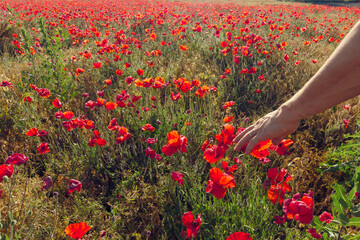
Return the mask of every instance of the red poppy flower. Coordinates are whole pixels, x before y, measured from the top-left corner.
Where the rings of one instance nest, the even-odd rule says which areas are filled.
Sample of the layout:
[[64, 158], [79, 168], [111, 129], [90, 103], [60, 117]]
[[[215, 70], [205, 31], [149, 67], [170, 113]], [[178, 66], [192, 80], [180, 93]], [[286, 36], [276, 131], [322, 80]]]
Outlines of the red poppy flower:
[[300, 195], [299, 193], [294, 195], [292, 199], [287, 199], [284, 201], [283, 210], [286, 215], [287, 219], [293, 219], [297, 220], [301, 223], [306, 224], [310, 224], [313, 218], [313, 204], [312, 193], [313, 192], [309, 191], [309, 194], [304, 194], [300, 200], [299, 201]]
[[287, 219], [285, 215], [281, 216], [276, 216], [278, 215], [274, 216], [275, 220], [274, 221], [275, 224], [281, 224], [285, 223]]
[[210, 179], [207, 183], [206, 192], [209, 193], [213, 194], [216, 198], [220, 199], [224, 197], [228, 188], [232, 188], [235, 187], [235, 182], [233, 176], [227, 174], [222, 172], [220, 169], [216, 168], [212, 168], [210, 171]]
[[123, 71], [119, 69], [115, 71], [115, 74], [119, 76], [121, 76], [123, 73]]
[[279, 169], [277, 166], [276, 168], [272, 168], [268, 170], [267, 175], [268, 179], [269, 177], [270, 179], [271, 184], [276, 184], [280, 183], [284, 181], [285, 183], [290, 181], [292, 178], [292, 176], [288, 173], [286, 169], [283, 168], [279, 170]]
[[145, 155], [150, 157], [151, 159], [155, 159], [156, 154], [155, 150], [151, 149], [153, 148], [147, 147], [149, 148], [145, 149]]
[[189, 50], [187, 49], [189, 48], [185, 45], [180, 45], [180, 50], [185, 51]]
[[11, 83], [7, 81], [2, 81], [0, 84], [0, 86], [7, 87], [9, 86], [12, 87], [12, 83]]
[[286, 192], [292, 191], [291, 190], [290, 186], [286, 183], [278, 183], [280, 184], [272, 185], [268, 191], [268, 197], [270, 201], [274, 204], [279, 203], [281, 206], [283, 202], [284, 201]]
[[219, 160], [224, 157], [226, 150], [227, 152], [228, 146], [229, 145], [223, 144], [219, 144], [214, 146], [209, 145], [205, 150], [203, 154], [203, 158], [208, 162], [211, 163], [215, 163]]
[[323, 222], [328, 223], [332, 222], [332, 221], [334, 218], [331, 213], [325, 211], [320, 215], [319, 220]]
[[59, 99], [55, 99], [52, 103], [52, 105], [56, 108], [60, 108], [61, 107], [61, 103]]
[[82, 68], [78, 68], [77, 67], [76, 72], [77, 75], [84, 72], [86, 71]]
[[292, 143], [293, 145], [293, 141], [290, 139], [283, 139], [280, 143], [279, 145], [275, 145], [271, 144], [270, 149], [271, 150], [275, 151], [280, 155], [288, 155], [290, 154], [288, 148]]
[[96, 69], [101, 68], [102, 67], [102, 63], [100, 62], [94, 62], [93, 64], [93, 68]]
[[79, 222], [81, 223], [76, 223], [68, 225], [65, 230], [65, 233], [71, 237], [75, 239], [80, 239], [92, 228], [89, 226], [84, 222]]
[[252, 239], [248, 233], [240, 232], [237, 232], [233, 233], [225, 239], [228, 240], [252, 240]]
[[233, 101], [228, 101], [230, 102], [225, 102], [225, 104], [221, 107], [225, 109], [230, 107], [234, 105], [236, 103]]
[[141, 76], [142, 76], [144, 72], [143, 71], [142, 69], [138, 69], [137, 72], [138, 75]]
[[149, 131], [154, 132], [155, 130], [155, 128], [150, 124], [145, 124], [142, 128], [143, 131]]
[[168, 141], [167, 145], [163, 146], [164, 147], [160, 150], [167, 156], [170, 156], [174, 154], [175, 152], [180, 151], [184, 153], [186, 153], [187, 143], [187, 139], [185, 136], [181, 135], [176, 131], [175, 130], [170, 132], [167, 134]]
[[112, 85], [112, 80], [111, 79], [107, 79], [103, 81], [105, 82], [104, 83], [109, 86]]
[[224, 144], [231, 145], [233, 144], [232, 141], [235, 137], [234, 132], [235, 134], [235, 127], [230, 124], [225, 124], [222, 130], [221, 129], [221, 134], [217, 134], [216, 136], [216, 140], [217, 140], [219, 144]]
[[315, 228], [311, 228], [308, 230], [307, 231], [313, 238], [317, 239], [321, 239], [322, 235], [318, 233], [317, 232]]
[[234, 165], [231, 167], [229, 167], [227, 162], [226, 161], [222, 161], [222, 167], [226, 174], [233, 175], [233, 172], [237, 170], [239, 168], [235, 165]]
[[233, 119], [233, 117], [231, 116], [227, 116], [229, 117], [225, 117], [223, 120], [223, 122], [227, 123], [232, 121]]
[[27, 96], [28, 97], [24, 97], [23, 101], [26, 102], [32, 102], [32, 101], [31, 97]]
[[129, 63], [125, 63], [124, 66], [126, 68], [130, 67], [132, 65]]
[[43, 88], [42, 88], [38, 90], [39, 95], [44, 98], [46, 98], [50, 97], [50, 94], [51, 96], [50, 90]]
[[178, 172], [172, 172], [171, 175], [172, 178], [180, 184], [178, 185], [183, 185], [183, 174]]
[[38, 136], [39, 133], [37, 128], [33, 128], [29, 130], [26, 134], [28, 136]]
[[106, 102], [105, 106], [107, 110], [114, 110], [116, 107], [115, 103], [111, 102]]
[[117, 121], [117, 120], [118, 119], [114, 118], [108, 123], [110, 124], [106, 127], [110, 130], [113, 131], [117, 129], [118, 128]]
[[72, 119], [74, 115], [75, 114], [71, 111], [66, 111], [68, 112], [63, 112], [63, 117], [66, 119]]
[[270, 153], [268, 149], [271, 145], [272, 144], [271, 140], [265, 140], [267, 141], [263, 141], [256, 145], [253, 150], [250, 154], [255, 157], [259, 159], [263, 157], [265, 157], [269, 155]]
[[37, 150], [39, 151], [39, 154], [44, 154], [49, 152], [50, 150], [48, 144], [49, 143], [44, 142], [42, 143], [41, 144], [37, 146]]
[[192, 213], [193, 212], [185, 212], [182, 217], [182, 221], [186, 228], [187, 228], [186, 233], [187, 231], [187, 237], [190, 238], [196, 237], [202, 222], [202, 220], [199, 214], [195, 220]]
[[11, 164], [4, 164], [0, 165], [0, 182], [4, 181], [3, 180], [3, 177], [6, 176], [10, 178], [12, 175], [14, 170], [14, 166]]
[[29, 158], [24, 155], [20, 153], [15, 153], [13, 154], [7, 158], [6, 162], [4, 163], [9, 164], [20, 165], [25, 163]]
[[76, 190], [76, 191], [80, 192], [80, 191], [82, 187], [82, 183], [79, 181], [74, 179], [70, 179], [69, 182], [69, 188], [68, 193], [70, 194]]
[[180, 94], [181, 93], [174, 94], [172, 91], [171, 94], [171, 99], [172, 101], [176, 101], [182, 97]]
[[120, 135], [120, 136], [116, 138], [116, 143], [119, 144], [120, 144], [131, 137], [133, 135], [129, 133], [127, 128], [126, 128], [122, 126], [120, 127], [118, 127], [118, 135]]

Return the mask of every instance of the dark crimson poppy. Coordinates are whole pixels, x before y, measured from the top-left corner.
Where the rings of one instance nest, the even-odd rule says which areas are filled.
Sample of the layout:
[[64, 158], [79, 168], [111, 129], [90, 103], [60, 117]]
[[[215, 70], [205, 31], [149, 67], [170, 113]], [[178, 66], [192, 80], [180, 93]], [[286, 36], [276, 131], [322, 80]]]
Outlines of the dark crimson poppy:
[[153, 148], [147, 147], [149, 148], [145, 149], [145, 155], [150, 157], [151, 159], [155, 159], [156, 154], [155, 150], [151, 149]]
[[14, 166], [11, 164], [4, 164], [0, 165], [0, 182], [4, 181], [3, 180], [3, 177], [6, 176], [10, 178], [12, 175], [14, 170]]
[[216, 198], [220, 199], [224, 197], [226, 193], [227, 189], [235, 187], [235, 182], [233, 176], [227, 174], [222, 172], [220, 169], [216, 168], [212, 168], [210, 171], [210, 179], [207, 183], [206, 192], [209, 193], [213, 194]]
[[61, 107], [61, 103], [59, 99], [55, 99], [52, 103], [52, 105], [56, 108], [60, 108]]
[[319, 220], [323, 222], [328, 223], [332, 222], [333, 218], [334, 220], [334, 216], [332, 216], [332, 214], [326, 211], [325, 211], [320, 215]]
[[170, 156], [174, 154], [175, 152], [179, 151], [185, 153], [186, 153], [187, 143], [187, 139], [185, 136], [181, 135], [176, 131], [175, 130], [170, 132], [167, 134], [168, 142], [161, 150], [166, 156]]
[[297, 220], [301, 223], [306, 224], [310, 224], [313, 218], [313, 204], [312, 193], [310, 190], [309, 194], [304, 194], [301, 199], [302, 200], [299, 200], [300, 196], [300, 194], [295, 194], [292, 199], [287, 199], [284, 201], [283, 210], [286, 215], [287, 218]]
[[274, 221], [275, 224], [281, 224], [285, 223], [287, 219], [285, 215], [281, 216], [276, 216], [278, 215], [274, 216], [275, 220]]
[[76, 190], [76, 191], [80, 192], [80, 191], [82, 187], [82, 183], [79, 181], [74, 179], [70, 179], [69, 182], [69, 188], [68, 193], [70, 194]]
[[41, 144], [37, 146], [37, 150], [39, 151], [39, 154], [44, 154], [49, 152], [50, 151], [48, 143], [45, 142], [41, 143]]
[[228, 240], [252, 240], [252, 239], [248, 233], [240, 232], [237, 232], [233, 233], [225, 239]]
[[76, 223], [68, 225], [65, 230], [65, 233], [71, 237], [75, 239], [80, 239], [92, 228], [89, 226], [84, 222], [79, 222], [81, 223]]
[[20, 165], [25, 163], [29, 158], [24, 155], [20, 153], [15, 153], [13, 154], [7, 158], [6, 162], [4, 163], [9, 164]]
[[186, 233], [187, 231], [187, 236], [189, 239], [195, 237], [196, 237], [202, 222], [202, 220], [199, 214], [195, 220], [192, 213], [193, 212], [185, 212], [182, 217], [182, 221], [185, 227], [187, 228]]
[[43, 183], [43, 187], [40, 189], [44, 190], [47, 190], [52, 187], [53, 183], [52, 178], [49, 176], [48, 176], [44, 178]]
[[105, 93], [104, 90], [98, 91], [97, 89], [97, 95], [100, 97], [104, 96]]
[[183, 174], [178, 172], [172, 172], [171, 175], [172, 178], [180, 184], [178, 185], [183, 185]]
[[233, 175], [233, 172], [237, 170], [239, 168], [235, 165], [234, 165], [231, 167], [229, 167], [227, 162], [226, 161], [222, 161], [222, 167], [226, 174]]
[[318, 233], [317, 232], [315, 228], [311, 228], [306, 231], [314, 238], [317, 239], [321, 239], [322, 235]]

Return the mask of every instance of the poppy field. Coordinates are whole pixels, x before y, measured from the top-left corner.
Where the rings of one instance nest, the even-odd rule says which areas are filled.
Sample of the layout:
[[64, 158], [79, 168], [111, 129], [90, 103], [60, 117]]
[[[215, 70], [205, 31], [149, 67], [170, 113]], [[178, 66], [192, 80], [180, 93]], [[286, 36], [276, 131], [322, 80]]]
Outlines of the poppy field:
[[278, 107], [298, 90], [313, 76], [360, 18], [360, 8], [275, 2], [268, 5], [259, 0], [254, 5], [231, 1], [117, 1], [103, 0], [97, 1], [75, 0], [71, 1], [16, 0], [0, 3], [0, 239], [204, 239], [208, 240], [317, 239], [360, 239], [360, 170], [356, 153], [358, 112], [357, 99], [348, 101], [325, 112], [302, 121], [297, 131], [276, 146], [269, 140], [259, 143], [249, 155], [234, 151], [233, 138], [260, 117]]

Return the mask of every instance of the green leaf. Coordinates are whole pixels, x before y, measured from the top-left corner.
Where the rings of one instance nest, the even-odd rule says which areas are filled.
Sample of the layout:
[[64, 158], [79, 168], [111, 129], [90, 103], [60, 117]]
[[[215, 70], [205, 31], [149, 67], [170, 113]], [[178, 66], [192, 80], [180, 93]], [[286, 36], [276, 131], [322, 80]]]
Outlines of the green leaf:
[[360, 232], [359, 234], [352, 236], [349, 238], [346, 239], [348, 240], [358, 240], [360, 237]]
[[338, 217], [342, 225], [344, 225], [344, 226], [348, 224], [349, 220], [344, 214], [339, 214]]
[[348, 224], [347, 222], [346, 226], [355, 226], [360, 227], [360, 217], [354, 217], [350, 218]]
[[341, 204], [342, 204], [344, 209], [351, 207], [351, 202], [347, 196], [346, 196], [344, 187], [338, 184], [334, 184], [336, 185], [332, 188], [336, 191], [336, 193], [332, 195], [334, 195], [336, 196], [340, 203]]

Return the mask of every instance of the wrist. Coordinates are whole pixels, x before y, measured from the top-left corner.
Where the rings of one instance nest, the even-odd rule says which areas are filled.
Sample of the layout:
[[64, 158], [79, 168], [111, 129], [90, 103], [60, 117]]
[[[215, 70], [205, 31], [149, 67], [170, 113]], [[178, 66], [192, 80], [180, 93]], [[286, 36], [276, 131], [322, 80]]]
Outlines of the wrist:
[[307, 117], [301, 110], [301, 109], [290, 102], [286, 102], [279, 107], [279, 115], [283, 116], [291, 122], [299, 122], [303, 119]]

